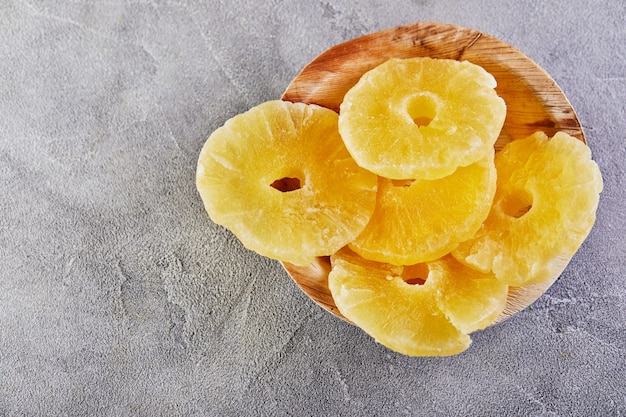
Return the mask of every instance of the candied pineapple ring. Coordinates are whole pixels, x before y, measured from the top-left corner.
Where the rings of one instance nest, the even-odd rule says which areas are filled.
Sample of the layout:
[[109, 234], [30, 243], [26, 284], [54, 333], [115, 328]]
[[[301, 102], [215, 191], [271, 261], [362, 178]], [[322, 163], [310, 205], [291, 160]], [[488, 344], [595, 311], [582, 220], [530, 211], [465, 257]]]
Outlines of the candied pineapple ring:
[[468, 334], [491, 324], [505, 307], [508, 287], [494, 278], [492, 274], [483, 274], [461, 265], [451, 255], [432, 262], [403, 267], [366, 260], [345, 248], [331, 256], [332, 269], [328, 277], [329, 288], [341, 313], [380, 343], [393, 350], [406, 355], [417, 356], [444, 356], [458, 354], [469, 347], [471, 340]]
[[395, 181], [380, 177], [376, 208], [372, 217], [366, 228], [354, 241], [349, 244], [350, 248], [365, 258], [400, 265], [407, 265], [434, 260], [448, 253], [462, 241], [471, 238], [479, 228], [489, 213], [496, 187], [496, 171], [494, 163], [494, 152], [491, 148], [490, 155], [477, 162], [465, 167], [460, 167], [451, 175], [435, 180]]
[[599, 168], [591, 158], [591, 152], [584, 143], [562, 132], [557, 133], [550, 139], [542, 132], [537, 132], [529, 137], [509, 143], [496, 155], [495, 162], [498, 173], [496, 195], [490, 212], [482, 227], [473, 238], [460, 244], [451, 254], [461, 262], [482, 271], [492, 271], [500, 281], [514, 286], [523, 286], [557, 277], [585, 239], [593, 225], [603, 183]]
[[449, 175], [460, 166], [466, 166], [481, 159], [490, 152], [502, 128], [506, 113], [506, 105], [494, 90], [496, 83], [495, 78], [481, 67], [465, 61], [419, 57], [404, 59], [391, 59], [364, 74], [355, 86], [347, 92], [340, 107], [339, 129], [346, 146], [359, 165], [381, 176], [393, 179], [436, 179]]
[[345, 148], [337, 129], [337, 113], [319, 106], [275, 100], [264, 103], [232, 118], [210, 135], [200, 154], [196, 177], [197, 187], [209, 216], [214, 222], [230, 229], [246, 247], [264, 256], [299, 265], [309, 264], [316, 256], [329, 255], [351, 241], [364, 229], [374, 210], [377, 187], [377, 176], [359, 167]]

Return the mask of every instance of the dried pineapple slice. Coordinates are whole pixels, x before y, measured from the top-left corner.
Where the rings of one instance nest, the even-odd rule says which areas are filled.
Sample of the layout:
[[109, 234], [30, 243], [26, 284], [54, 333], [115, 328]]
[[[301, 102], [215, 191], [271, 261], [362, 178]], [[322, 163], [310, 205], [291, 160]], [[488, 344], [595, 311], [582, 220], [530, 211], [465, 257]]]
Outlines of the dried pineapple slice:
[[509, 143], [496, 155], [495, 162], [498, 173], [497, 187], [493, 205], [489, 215], [481, 228], [474, 237], [460, 244], [451, 254], [461, 262], [484, 272], [491, 271], [503, 282], [515, 286], [523, 286], [548, 280], [558, 276], [585, 239], [595, 222], [595, 215], [603, 185], [602, 177], [598, 166], [591, 158], [590, 149], [582, 142], [562, 132], [556, 134], [550, 139], [544, 132], [537, 132], [529, 137]]
[[452, 174], [458, 167], [469, 165], [480, 160], [490, 152], [501, 131], [506, 116], [506, 106], [495, 90], [496, 82], [493, 76], [479, 66], [466, 61], [419, 57], [404, 59], [391, 59], [364, 74], [357, 83], [346, 94], [340, 107], [339, 129], [346, 146], [359, 165], [384, 177], [400, 180], [405, 179], [436, 179]]
[[230, 229], [247, 248], [267, 257], [300, 265], [308, 264], [317, 256], [329, 255], [351, 241], [364, 229], [374, 210], [377, 187], [377, 176], [359, 167], [347, 151], [338, 133], [336, 112], [318, 106], [276, 100], [263, 103], [231, 119], [210, 135], [199, 156], [196, 179], [197, 187], [209, 215], [213, 221]]

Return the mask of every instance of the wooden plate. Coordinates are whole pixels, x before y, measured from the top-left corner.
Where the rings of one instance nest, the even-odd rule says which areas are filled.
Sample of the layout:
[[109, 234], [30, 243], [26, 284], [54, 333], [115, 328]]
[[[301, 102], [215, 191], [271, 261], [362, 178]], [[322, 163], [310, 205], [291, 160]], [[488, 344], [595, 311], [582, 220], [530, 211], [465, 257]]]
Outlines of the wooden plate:
[[[364, 73], [391, 58], [406, 58], [422, 56], [470, 61], [483, 67], [494, 76], [498, 84], [496, 91], [507, 103], [507, 114], [503, 129], [495, 145], [497, 151], [508, 142], [526, 137], [539, 130], [552, 137], [557, 131], [563, 131], [585, 142], [583, 131], [577, 115], [564, 94], [551, 77], [532, 60], [515, 48], [493, 37], [472, 29], [446, 24], [430, 22], [420, 22], [413, 24], [392, 28], [360, 37], [330, 48], [309, 63], [295, 78], [282, 96], [283, 100], [316, 104], [338, 111], [345, 94], [359, 79]], [[310, 265], [301, 267], [284, 262], [283, 266], [299, 287], [313, 300], [328, 311], [345, 320], [335, 305], [329, 290], [327, 281], [330, 264], [328, 257], [321, 257]], [[518, 288], [510, 287], [507, 307], [496, 321], [501, 321], [524, 309], [542, 295], [558, 277], [570, 259], [561, 259], [561, 269], [549, 282]]]

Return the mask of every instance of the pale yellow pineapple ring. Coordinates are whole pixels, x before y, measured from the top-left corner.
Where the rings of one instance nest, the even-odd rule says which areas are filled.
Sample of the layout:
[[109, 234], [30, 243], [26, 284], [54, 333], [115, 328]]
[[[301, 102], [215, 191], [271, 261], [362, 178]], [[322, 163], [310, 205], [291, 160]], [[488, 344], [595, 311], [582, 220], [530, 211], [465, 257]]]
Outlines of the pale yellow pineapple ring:
[[493, 151], [493, 147], [505, 120], [506, 104], [495, 92], [496, 80], [480, 66], [464, 61], [417, 57], [404, 59], [391, 59], [364, 74], [356, 85], [347, 92], [340, 107], [339, 130], [346, 146], [359, 165], [381, 176], [393, 179], [437, 179], [452, 174], [457, 168], [469, 165], [480, 160]]
[[[497, 81], [496, 91], [507, 103], [507, 114], [502, 131], [495, 145], [497, 150], [513, 139], [526, 137], [541, 129], [551, 137], [558, 131], [563, 131], [585, 142], [583, 130], [575, 111], [562, 91], [550, 76], [529, 57], [505, 42], [474, 29], [436, 22], [419, 22], [412, 24], [391, 28], [363, 36], [332, 47], [307, 64], [288, 87], [281, 98], [291, 101], [313, 103], [338, 111], [345, 93], [356, 84], [364, 73], [391, 58], [410, 58], [419, 56], [470, 61], [486, 69]], [[328, 257], [321, 257], [309, 265], [300, 267], [287, 263], [282, 263], [289, 274], [304, 293], [326, 310], [339, 317], [345, 319], [338, 310], [330, 293], [327, 280], [330, 265]], [[525, 308], [543, 294], [557, 276], [550, 281], [521, 288], [510, 286], [507, 305], [497, 321], [503, 320]]]
[[230, 229], [247, 248], [267, 257], [302, 265], [308, 264], [317, 256], [330, 255], [356, 237], [368, 222], [374, 209], [377, 186], [377, 175], [358, 167], [345, 148], [337, 129], [337, 115], [334, 111], [317, 106], [276, 100], [263, 103], [231, 119], [211, 134], [200, 153], [197, 170], [197, 186], [207, 211], [213, 221]]
[[398, 183], [380, 176], [376, 207], [371, 220], [361, 234], [349, 244], [351, 249], [367, 259], [399, 265], [408, 265], [434, 260], [448, 253], [462, 241], [469, 239], [476, 233], [489, 213], [496, 188], [496, 171], [494, 163], [493, 148], [490, 148], [490, 154], [478, 162], [459, 168], [449, 176], [433, 180], [418, 180]]
[[498, 279], [509, 285], [523, 286], [548, 280], [561, 273], [566, 264], [562, 260], [571, 258], [585, 239], [593, 226], [600, 193], [603, 187], [602, 177], [598, 166], [591, 158], [590, 149], [578, 140], [560, 131], [550, 139], [541, 131], [528, 137], [509, 143], [496, 157], [495, 162], [498, 173], [497, 188], [493, 206], [483, 225], [476, 235], [459, 245], [451, 254], [461, 262], [484, 272], [493, 272]]
[[[407, 355], [422, 356], [442, 356], [458, 354], [471, 344], [470, 333], [490, 325], [502, 311], [506, 303], [507, 285], [500, 282], [491, 274], [486, 275], [468, 268], [447, 256], [432, 262], [406, 267], [398, 266], [366, 260], [344, 248], [331, 257], [333, 267], [328, 277], [329, 287], [337, 306], [343, 314], [386, 347]], [[423, 285], [413, 285], [414, 280], [421, 280]]]

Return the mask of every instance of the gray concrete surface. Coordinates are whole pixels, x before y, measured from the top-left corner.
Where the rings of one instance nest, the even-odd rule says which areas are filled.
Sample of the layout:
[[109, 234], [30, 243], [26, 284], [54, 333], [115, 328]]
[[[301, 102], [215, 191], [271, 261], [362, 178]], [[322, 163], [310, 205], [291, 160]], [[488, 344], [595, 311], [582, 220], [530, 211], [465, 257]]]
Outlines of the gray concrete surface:
[[[414, 1], [154, 0], [1, 0], [0, 9], [0, 416], [29, 416], [282, 416], [626, 416], [625, 187], [626, 173], [626, 11], [624, 1]], [[425, 19], [476, 28], [516, 46], [544, 67], [564, 90], [579, 115], [605, 181], [596, 227], [557, 283], [534, 305], [506, 322], [474, 335], [472, 348], [452, 358], [406, 358], [381, 347], [357, 329], [329, 315], [302, 294], [278, 264], [246, 251], [232, 235], [209, 221], [194, 185], [196, 160], [205, 138], [228, 118], [266, 100], [278, 98], [298, 71], [325, 48], [363, 34]]]

